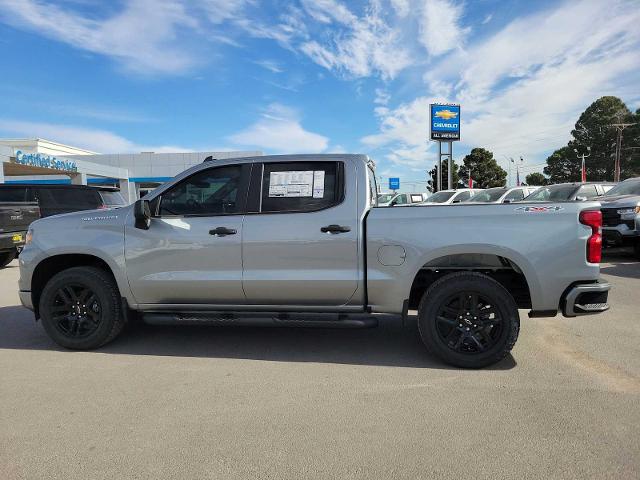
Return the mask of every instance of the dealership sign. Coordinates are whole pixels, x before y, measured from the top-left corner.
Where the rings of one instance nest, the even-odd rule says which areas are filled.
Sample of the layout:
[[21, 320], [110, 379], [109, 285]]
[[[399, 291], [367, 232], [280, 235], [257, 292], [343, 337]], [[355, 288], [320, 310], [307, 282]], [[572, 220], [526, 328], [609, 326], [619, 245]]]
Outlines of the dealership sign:
[[38, 153], [25, 153], [18, 149], [15, 156], [15, 162], [19, 164], [57, 170], [71, 172], [77, 172], [77, 166], [76, 162], [65, 159], [59, 159], [54, 156]]
[[392, 190], [396, 190], [400, 189], [400, 178], [398, 177], [393, 177], [389, 178], [389, 189]]
[[460, 104], [430, 104], [430, 136], [431, 140], [448, 141], [453, 141], [460, 140]]

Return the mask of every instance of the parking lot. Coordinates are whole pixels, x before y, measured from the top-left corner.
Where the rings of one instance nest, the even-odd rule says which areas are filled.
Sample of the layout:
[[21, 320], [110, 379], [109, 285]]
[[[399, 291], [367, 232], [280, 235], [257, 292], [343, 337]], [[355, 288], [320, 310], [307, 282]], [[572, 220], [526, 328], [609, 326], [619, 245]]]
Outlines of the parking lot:
[[640, 265], [624, 252], [609, 254], [602, 266], [603, 277], [613, 284], [609, 313], [573, 319], [528, 319], [521, 310], [522, 332], [512, 355], [493, 368], [477, 371], [461, 370], [444, 365], [426, 354], [413, 324], [404, 327], [384, 317], [378, 329], [344, 330], [135, 326], [109, 346], [93, 352], [65, 352], [51, 342], [29, 312], [18, 305], [16, 261], [0, 272], [0, 479], [35, 478], [297, 478], [638, 478], [640, 467], [640, 301]]

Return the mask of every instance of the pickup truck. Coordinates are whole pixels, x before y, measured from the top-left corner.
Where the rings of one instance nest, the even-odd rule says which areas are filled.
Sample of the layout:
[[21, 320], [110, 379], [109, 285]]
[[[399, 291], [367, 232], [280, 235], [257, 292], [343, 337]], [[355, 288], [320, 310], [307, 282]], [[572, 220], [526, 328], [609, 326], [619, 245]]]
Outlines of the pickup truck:
[[338, 327], [375, 324], [377, 313], [395, 314], [400, 322], [410, 309], [417, 310], [419, 333], [427, 348], [444, 361], [457, 366], [475, 368], [491, 365], [507, 355], [517, 340], [520, 322], [518, 309], [528, 309], [530, 317], [573, 316], [606, 311], [609, 285], [599, 281], [601, 213], [597, 202], [576, 203], [416, 206], [409, 208], [376, 208], [377, 189], [373, 162], [364, 155], [340, 155], [269, 156], [211, 161], [193, 167], [126, 208], [73, 213], [39, 220], [30, 227], [29, 240], [20, 257], [19, 294], [23, 305], [33, 310], [54, 342], [71, 349], [94, 349], [116, 338], [128, 320], [137, 317], [148, 323], [276, 324]]
[[602, 205], [603, 225], [603, 233], [605, 245], [618, 246], [632, 246], [637, 259], [640, 260], [640, 178], [631, 178], [622, 182], [598, 199]]
[[37, 203], [2, 201], [10, 199], [0, 196], [0, 268], [4, 268], [18, 256], [19, 251], [23, 246], [25, 242], [28, 227], [31, 222], [40, 218], [39, 208]]

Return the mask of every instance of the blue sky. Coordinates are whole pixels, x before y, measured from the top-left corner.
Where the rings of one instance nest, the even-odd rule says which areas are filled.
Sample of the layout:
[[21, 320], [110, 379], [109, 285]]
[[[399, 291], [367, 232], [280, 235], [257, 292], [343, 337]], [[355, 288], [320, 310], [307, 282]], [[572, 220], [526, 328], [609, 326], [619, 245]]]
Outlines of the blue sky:
[[596, 97], [617, 94], [633, 109], [640, 107], [640, 12], [639, 1], [545, 1], [365, 0], [350, 2], [335, 0], [261, 1], [257, 0], [137, 0], [119, 1], [75, 0], [0, 0], [0, 53], [4, 72], [0, 79], [0, 137], [39, 136], [105, 153], [110, 152], [259, 149], [266, 153], [363, 152], [376, 159], [381, 177], [399, 176], [406, 182], [423, 180], [436, 159], [436, 145], [428, 141], [428, 104], [437, 100], [462, 103], [462, 140], [453, 147], [458, 160], [474, 146], [488, 147], [506, 169], [509, 157], [524, 157], [527, 171], [539, 170], [549, 152], [565, 143], [578, 116]]

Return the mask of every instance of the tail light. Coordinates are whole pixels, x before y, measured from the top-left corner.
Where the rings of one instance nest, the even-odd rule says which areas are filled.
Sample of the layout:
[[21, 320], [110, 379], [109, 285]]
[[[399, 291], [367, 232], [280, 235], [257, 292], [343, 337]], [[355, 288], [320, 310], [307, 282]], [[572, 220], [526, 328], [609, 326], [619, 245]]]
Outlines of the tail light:
[[602, 235], [601, 231], [602, 223], [602, 215], [600, 210], [587, 210], [580, 212], [579, 219], [582, 224], [589, 226], [592, 230], [592, 235], [587, 239], [586, 256], [587, 261], [591, 263], [600, 263], [602, 254]]

